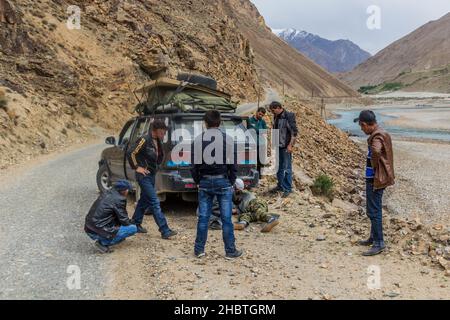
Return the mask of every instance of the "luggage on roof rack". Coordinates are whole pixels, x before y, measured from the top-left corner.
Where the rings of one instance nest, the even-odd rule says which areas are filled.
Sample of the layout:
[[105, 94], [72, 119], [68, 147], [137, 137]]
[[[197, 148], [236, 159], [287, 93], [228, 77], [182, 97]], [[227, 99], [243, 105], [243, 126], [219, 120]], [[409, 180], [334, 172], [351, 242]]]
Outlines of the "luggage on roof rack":
[[[135, 110], [140, 114], [150, 114], [167, 112], [171, 113], [178, 112], [204, 112], [212, 109], [221, 111], [234, 113], [237, 107], [237, 103], [233, 102], [230, 95], [221, 91], [213, 89], [203, 84], [193, 83], [182, 80], [176, 80], [164, 78], [150, 82], [137, 91], [141, 93], [146, 97], [145, 101], [138, 104]], [[186, 79], [187, 75], [183, 74], [179, 79]], [[211, 78], [204, 77], [206, 80]]]

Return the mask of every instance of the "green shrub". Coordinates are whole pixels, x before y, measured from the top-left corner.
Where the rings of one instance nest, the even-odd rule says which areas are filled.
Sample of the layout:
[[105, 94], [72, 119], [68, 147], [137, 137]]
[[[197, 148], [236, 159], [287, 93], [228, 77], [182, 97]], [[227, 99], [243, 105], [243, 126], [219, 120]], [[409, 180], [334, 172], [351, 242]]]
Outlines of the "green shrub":
[[321, 174], [316, 178], [312, 187], [312, 191], [314, 195], [318, 195], [325, 196], [332, 200], [333, 196], [334, 186], [334, 181], [329, 176], [325, 174]]
[[392, 83], [386, 83], [382, 86], [381, 91], [396, 91], [404, 87], [404, 85], [402, 83], [398, 82], [394, 82]]
[[367, 94], [371, 92], [372, 91], [378, 87], [376, 86], [363, 86], [359, 88], [358, 91], [359, 92], [363, 94]]

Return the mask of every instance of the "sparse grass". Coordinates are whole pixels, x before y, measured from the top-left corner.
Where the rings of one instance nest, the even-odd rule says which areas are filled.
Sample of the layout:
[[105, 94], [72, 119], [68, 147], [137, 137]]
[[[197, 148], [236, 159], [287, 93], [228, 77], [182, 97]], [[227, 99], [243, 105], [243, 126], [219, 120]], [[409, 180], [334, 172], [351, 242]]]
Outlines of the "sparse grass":
[[312, 187], [312, 192], [317, 196], [324, 196], [330, 199], [331, 200], [333, 199], [334, 189], [334, 182], [332, 178], [325, 174], [321, 174], [316, 178]]

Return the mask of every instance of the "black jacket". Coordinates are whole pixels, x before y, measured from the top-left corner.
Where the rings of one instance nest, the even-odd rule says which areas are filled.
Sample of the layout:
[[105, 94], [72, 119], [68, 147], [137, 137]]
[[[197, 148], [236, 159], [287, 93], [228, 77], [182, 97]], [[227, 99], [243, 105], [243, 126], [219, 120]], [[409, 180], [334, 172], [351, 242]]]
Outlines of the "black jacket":
[[[223, 175], [227, 177], [232, 185], [234, 185], [237, 174], [237, 168], [236, 163], [237, 159], [236, 154], [236, 146], [232, 138], [228, 135], [228, 140], [226, 134], [218, 129], [210, 129], [196, 138], [192, 146], [191, 158], [193, 165], [191, 172], [193, 178], [196, 184], [199, 184], [202, 178], [206, 175]], [[217, 148], [222, 147], [222, 154], [223, 156], [220, 163], [216, 163], [206, 164], [202, 156], [203, 156], [205, 150], [210, 144], [214, 143], [214, 139], [210, 139], [213, 141], [206, 141], [202, 138], [209, 132], [221, 134], [223, 144], [218, 144]], [[212, 156], [215, 157], [215, 152], [212, 152]], [[231, 149], [233, 151], [227, 154]], [[201, 148], [201, 154], [200, 151], [200, 146]]]
[[127, 157], [130, 165], [133, 169], [137, 169], [137, 167], [142, 167], [150, 171], [155, 174], [159, 166], [162, 162], [164, 157], [163, 147], [161, 142], [158, 138], [158, 148], [159, 152], [158, 154], [152, 138], [149, 134], [138, 139], [129, 149], [127, 153]]
[[93, 203], [85, 220], [85, 231], [89, 233], [93, 233], [109, 239], [115, 238], [120, 226], [127, 226], [131, 224], [126, 208], [127, 202], [126, 197], [122, 196], [120, 193], [113, 189], [112, 189], [99, 196], [97, 200]]
[[279, 148], [286, 148], [290, 144], [292, 137], [297, 137], [298, 133], [298, 129], [296, 121], [296, 117], [294, 113], [284, 110], [282, 113], [274, 118], [274, 129], [279, 129]]

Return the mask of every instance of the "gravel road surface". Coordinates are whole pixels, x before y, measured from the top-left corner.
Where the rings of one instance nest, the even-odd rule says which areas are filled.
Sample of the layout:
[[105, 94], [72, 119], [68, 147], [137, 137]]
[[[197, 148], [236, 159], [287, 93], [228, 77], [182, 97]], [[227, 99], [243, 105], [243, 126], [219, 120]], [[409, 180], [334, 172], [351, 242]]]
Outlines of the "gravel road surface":
[[[104, 257], [95, 253], [92, 243], [83, 232], [84, 216], [97, 195], [95, 178], [100, 152], [104, 148], [104, 144], [97, 144], [63, 155], [57, 156], [51, 160], [6, 179], [6, 183], [0, 185], [0, 210], [1, 214], [0, 237], [0, 299], [77, 299], [81, 298], [94, 299], [100, 297], [106, 282], [103, 270], [106, 270]], [[76, 274], [80, 271], [80, 289], [77, 289]], [[71, 286], [66, 285], [68, 280]]]

